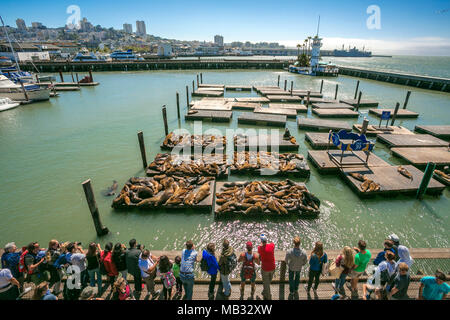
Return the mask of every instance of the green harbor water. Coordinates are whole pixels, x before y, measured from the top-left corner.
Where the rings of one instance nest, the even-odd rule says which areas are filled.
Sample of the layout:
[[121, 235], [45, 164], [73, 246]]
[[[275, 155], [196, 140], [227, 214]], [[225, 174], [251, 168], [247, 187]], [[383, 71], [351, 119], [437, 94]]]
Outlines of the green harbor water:
[[[100, 82], [101, 86], [84, 88], [78, 92], [61, 92], [60, 96], [49, 101], [26, 105], [0, 114], [0, 245], [13, 240], [19, 245], [38, 240], [44, 247], [52, 237], [64, 241], [80, 241], [85, 245], [91, 241], [106, 242], [126, 242], [133, 237], [150, 249], [181, 249], [185, 240], [192, 239], [199, 248], [211, 241], [217, 243], [227, 237], [235, 247], [242, 248], [245, 241], [258, 239], [259, 234], [266, 233], [279, 249], [289, 248], [293, 236], [300, 235], [303, 239], [303, 246], [309, 249], [314, 241], [322, 240], [326, 248], [336, 249], [346, 245], [354, 245], [361, 238], [367, 240], [369, 247], [379, 247], [387, 235], [393, 232], [400, 236], [401, 242], [412, 247], [449, 247], [450, 221], [450, 193], [448, 187], [441, 196], [426, 196], [421, 202], [412, 196], [399, 196], [392, 198], [359, 199], [339, 176], [320, 176], [311, 163], [311, 177], [305, 184], [322, 201], [320, 217], [314, 220], [248, 220], [216, 221], [212, 213], [186, 212], [166, 212], [116, 211], [111, 208], [112, 197], [104, 197], [101, 192], [117, 180], [120, 189], [129, 177], [144, 175], [137, 137], [137, 131], [143, 130], [149, 163], [161, 151], [159, 147], [164, 135], [161, 106], [166, 104], [170, 130], [180, 127], [192, 130], [194, 124], [177, 121], [175, 91], [179, 92], [183, 115], [186, 111], [185, 85], [192, 91], [192, 80], [202, 71], [204, 83], [255, 85], [276, 85], [277, 76], [281, 74], [281, 80], [294, 81], [294, 88], [319, 90], [321, 78], [296, 75], [281, 71], [228, 71], [194, 70], [184, 71], [94, 73], [94, 80]], [[418, 89], [361, 79], [363, 98], [379, 100], [380, 106], [393, 108], [397, 101], [403, 103], [407, 90], [412, 90], [408, 109], [421, 113], [419, 119], [397, 120], [397, 124], [413, 130], [416, 124], [450, 124], [450, 94]], [[97, 238], [81, 184], [87, 178], [91, 178], [103, 224], [112, 232], [101, 239]], [[326, 97], [334, 97], [335, 84], [339, 84], [339, 98], [353, 98], [357, 78], [341, 76], [337, 78], [324, 78], [324, 93]], [[237, 126], [238, 112], [234, 112], [232, 121], [228, 124], [203, 122], [203, 130], [215, 128], [224, 133], [227, 128], [258, 128], [254, 126]], [[299, 153], [306, 155], [309, 147], [304, 140], [304, 131], [298, 131], [295, 120], [288, 120], [287, 126], [300, 144]], [[377, 142], [374, 153], [393, 165], [406, 163], [392, 156], [386, 147]], [[365, 108], [359, 119], [347, 121], [360, 123], [366, 115], [374, 125], [378, 123], [378, 119], [368, 115]], [[226, 92], [225, 97], [246, 96], [250, 93]], [[242, 177], [231, 176], [229, 180], [242, 180]]]

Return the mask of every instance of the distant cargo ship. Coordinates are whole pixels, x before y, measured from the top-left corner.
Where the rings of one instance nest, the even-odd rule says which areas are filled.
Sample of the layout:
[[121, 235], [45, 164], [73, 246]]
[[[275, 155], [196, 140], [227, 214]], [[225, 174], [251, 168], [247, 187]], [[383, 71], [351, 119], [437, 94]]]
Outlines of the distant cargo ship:
[[347, 49], [349, 50], [344, 50], [344, 48], [341, 50], [337, 50], [336, 48], [333, 52], [333, 56], [338, 57], [372, 57], [372, 52], [368, 51], [364, 51], [364, 46], [362, 51], [361, 51], [355, 47], [351, 48]]

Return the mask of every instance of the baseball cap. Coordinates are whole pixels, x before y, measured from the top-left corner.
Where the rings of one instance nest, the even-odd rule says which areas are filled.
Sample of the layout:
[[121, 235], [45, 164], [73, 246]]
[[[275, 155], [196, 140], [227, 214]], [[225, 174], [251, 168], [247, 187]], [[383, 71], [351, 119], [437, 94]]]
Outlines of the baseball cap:
[[251, 241], [247, 241], [249, 242], [246, 242], [246, 247], [248, 247], [252, 248], [253, 246], [252, 242]]
[[267, 242], [267, 237], [263, 234], [261, 234], [260, 239], [262, 242]]
[[399, 238], [396, 234], [392, 234], [388, 236], [388, 239], [392, 240], [394, 243], [399, 243]]
[[95, 287], [87, 286], [87, 287], [83, 289], [80, 295], [80, 300], [87, 300], [92, 297], [98, 293], [98, 291], [97, 287]]

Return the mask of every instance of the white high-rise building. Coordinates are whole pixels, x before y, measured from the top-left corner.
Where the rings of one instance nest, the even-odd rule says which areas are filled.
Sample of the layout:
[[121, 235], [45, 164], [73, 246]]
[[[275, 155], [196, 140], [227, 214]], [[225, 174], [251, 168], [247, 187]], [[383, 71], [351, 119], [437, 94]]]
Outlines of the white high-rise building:
[[223, 46], [224, 44], [224, 40], [223, 36], [219, 35], [215, 35], [214, 38], [214, 43], [218, 46]]
[[136, 21], [136, 34], [142, 36], [146, 35], [147, 34], [146, 29], [145, 22], [143, 21]]
[[25, 21], [22, 19], [17, 19], [16, 22], [17, 28], [20, 30], [24, 30], [28, 29], [26, 27]]
[[123, 25], [123, 29], [126, 33], [131, 34], [133, 32], [132, 29], [132, 25], [127, 23], [126, 23], [124, 24]]

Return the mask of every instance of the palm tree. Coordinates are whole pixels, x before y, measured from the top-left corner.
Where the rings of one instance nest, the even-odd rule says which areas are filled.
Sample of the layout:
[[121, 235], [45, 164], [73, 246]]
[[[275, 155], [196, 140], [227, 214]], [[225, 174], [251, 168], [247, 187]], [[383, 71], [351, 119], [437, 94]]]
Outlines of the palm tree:
[[298, 57], [300, 54], [300, 50], [299, 52], [301, 45], [299, 44], [297, 44], [298, 53]]
[[310, 48], [311, 43], [310, 45], [311, 36], [308, 36], [308, 49], [311, 53], [311, 46]]

